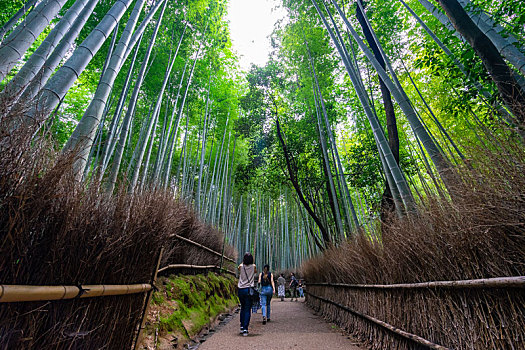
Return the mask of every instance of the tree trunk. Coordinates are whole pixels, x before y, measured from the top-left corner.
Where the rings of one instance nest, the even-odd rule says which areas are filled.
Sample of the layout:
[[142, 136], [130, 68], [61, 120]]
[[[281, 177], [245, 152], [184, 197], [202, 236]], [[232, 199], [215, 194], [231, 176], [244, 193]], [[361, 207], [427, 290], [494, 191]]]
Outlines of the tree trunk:
[[[329, 191], [328, 196], [330, 202], [330, 206], [339, 235], [339, 239], [344, 239], [344, 233], [339, 206], [332, 173], [330, 166], [326, 141], [320, 119], [319, 110], [319, 99], [323, 97], [317, 94], [317, 90], [314, 83], [314, 90], [315, 110], [321, 147], [322, 157], [324, 168], [323, 168], [327, 181], [327, 190]], [[312, 60], [311, 62], [312, 74], [315, 72]]]
[[[153, 134], [151, 137], [151, 145], [153, 145], [156, 129], [156, 125], [159, 118], [162, 102], [167, 84], [170, 77], [173, 66], [176, 59], [185, 33], [186, 26], [183, 31], [175, 52], [168, 63], [162, 85], [160, 89], [156, 103], [153, 112], [152, 130]], [[140, 156], [137, 164], [131, 181], [130, 188], [131, 190], [134, 186], [138, 178], [138, 174], [140, 171], [140, 163], [142, 160]], [[146, 174], [149, 163], [149, 158], [152, 146], [150, 146], [150, 151], [148, 151], [148, 155], [144, 171]], [[147, 133], [144, 145], [145, 147], [150, 137]], [[158, 27], [162, 20], [163, 9], [159, 18]]]
[[439, 172], [442, 179], [452, 195], [458, 181], [457, 175], [446, 158], [445, 158], [424, 127], [418, 117], [416, 112], [404, 90], [397, 79], [396, 74], [388, 60], [372, 30], [371, 32], [378, 47], [393, 78], [391, 79], [362, 40], [335, 1], [331, 0], [353, 37], [367, 58], [372, 64], [396, 100], [410, 124], [413, 131], [421, 140], [425, 148]]
[[[348, 73], [363, 108], [371, 126], [377, 144], [381, 149], [384, 155], [385, 161], [389, 168], [404, 204], [408, 211], [415, 211], [415, 206], [412, 194], [404, 177], [391, 151], [383, 131], [370, 105], [367, 94], [360, 79], [357, 72], [351, 64], [348, 57], [343, 49], [342, 44], [340, 44], [321, 11], [316, 1], [312, 0], [314, 5], [337, 49]], [[354, 29], [349, 26], [349, 29]], [[353, 34], [356, 34], [354, 30]]]
[[[345, 212], [345, 216], [349, 229], [349, 233], [351, 230], [351, 221], [353, 221], [356, 229], [359, 227], [359, 222], [350, 196], [340, 160], [336, 142], [329, 122], [323, 97], [320, 88], [313, 60], [306, 40], [305, 41], [307, 51], [310, 61], [316, 89], [314, 87], [314, 99], [316, 90], [317, 92], [324, 118], [325, 125], [330, 142], [335, 165], [339, 174], [338, 181], [341, 185], [340, 191], [343, 198], [343, 204]], [[352, 214], [351, 220], [348, 211], [349, 207]]]
[[281, 144], [285, 158], [286, 164], [288, 170], [289, 178], [298, 196], [300, 201], [319, 228], [321, 232], [325, 246], [328, 247], [331, 243], [330, 235], [329, 234], [319, 217], [315, 213], [310, 206], [306, 200], [299, 185], [296, 175], [292, 168], [291, 162], [288, 150], [283, 138], [281, 132], [280, 124], [278, 119], [276, 119], [277, 133], [278, 138]]
[[[134, 171], [128, 187], [129, 192], [133, 192], [135, 187], [137, 183], [139, 174], [147, 144], [150, 137], [151, 132], [156, 123], [160, 108], [165, 87], [171, 71], [172, 64], [169, 69], [164, 79], [163, 85], [153, 112], [153, 116], [146, 130], [145, 139], [142, 147], [140, 147]], [[165, 0], [164, 4], [159, 16], [150, 44], [154, 45], [158, 32], [160, 28], [167, 3], [167, 1]], [[153, 138], [150, 142], [154, 142]]]
[[[185, 64], [178, 87], [177, 93], [173, 107], [171, 116], [169, 120], [165, 134], [165, 138], [161, 144], [158, 157], [158, 162], [159, 162], [156, 166], [154, 180], [156, 182], [158, 182], [165, 164], [166, 152], [169, 144], [169, 153], [168, 158], [171, 158], [173, 151], [172, 147], [176, 141], [178, 128], [180, 122], [180, 118], [176, 119], [175, 130], [174, 134], [172, 131], [175, 115], [178, 109], [178, 102], [188, 63], [189, 57], [185, 60]], [[165, 182], [162, 178], [161, 181], [162, 185], [165, 186]]]
[[[193, 64], [189, 74], [188, 80], [182, 100], [180, 108], [178, 110], [177, 121], [177, 125], [172, 132], [174, 136], [172, 139], [172, 143], [169, 147], [170, 152], [166, 160], [166, 165], [163, 182], [166, 187], [169, 180], [169, 176], [171, 172], [172, 160], [173, 152], [175, 145], [176, 138], [178, 130], [178, 123], [181, 119], [188, 93], [191, 85], [196, 64], [201, 49], [204, 41], [204, 34], [207, 28], [207, 24], [201, 38], [197, 52], [196, 52]], [[182, 78], [181, 81], [182, 84]]]
[[[469, 81], [485, 99], [481, 100], [491, 108], [495, 108], [508, 123], [513, 123], [510, 113], [497, 102], [495, 102], [495, 107], [486, 102], [492, 98], [491, 94], [476, 80], [471, 78], [470, 74], [467, 69], [454, 55], [448, 48], [422, 20], [408, 5], [405, 1], [399, 0], [411, 14], [427, 33], [442, 50], [452, 61], [456, 66], [465, 76]], [[454, 30], [453, 26], [445, 15], [426, 0], [419, 0], [420, 3], [437, 19], [449, 30]], [[453, 32], [460, 40], [465, 41], [463, 37], [456, 31]]]
[[198, 182], [197, 190], [196, 195], [196, 211], [200, 214], [201, 195], [202, 181], [203, 172], [205, 157], [207, 137], [207, 133], [208, 119], [211, 118], [211, 113], [209, 112], [210, 104], [210, 95], [211, 83], [212, 79], [210, 74], [208, 85], [208, 88], [206, 100], [206, 106], [204, 119], [204, 123], [202, 133], [202, 141], [200, 159], [199, 165]]
[[[390, 92], [380, 76], [379, 78], [379, 83], [386, 117], [388, 141], [394, 157], [398, 165], [399, 163], [399, 137], [397, 127], [397, 123], [394, 108], [392, 101]], [[385, 62], [368, 26], [369, 24], [363, 13], [364, 7], [361, 0], [358, 0], [358, 5], [356, 9], [357, 18], [362, 28], [365, 38], [369, 45], [375, 57], [384, 70], [386, 67]], [[381, 221], [384, 222], [395, 210], [395, 205], [391, 189], [387, 181], [381, 200]]]
[[[517, 39], [510, 34], [506, 33], [500, 34], [505, 29], [496, 23], [486, 14], [482, 10], [477, 13], [472, 10], [472, 8], [467, 9], [468, 6], [475, 6], [468, 0], [459, 0], [460, 4], [464, 7], [470, 17], [479, 28], [492, 42], [500, 54], [508, 60], [521, 74], [525, 75], [525, 55], [513, 44], [517, 42]], [[516, 74], [516, 78], [520, 84], [522, 88], [525, 88], [524, 78]]]
[[101, 161], [100, 162], [98, 180], [101, 181], [103, 177], [116, 145], [119, 133], [117, 133], [122, 112], [131, 85], [130, 82], [140, 45], [142, 38], [141, 37], [136, 47], [132, 58], [130, 64], [119, 98], [115, 111], [114, 110], [113, 118], [109, 127], [107, 138], [103, 148]]

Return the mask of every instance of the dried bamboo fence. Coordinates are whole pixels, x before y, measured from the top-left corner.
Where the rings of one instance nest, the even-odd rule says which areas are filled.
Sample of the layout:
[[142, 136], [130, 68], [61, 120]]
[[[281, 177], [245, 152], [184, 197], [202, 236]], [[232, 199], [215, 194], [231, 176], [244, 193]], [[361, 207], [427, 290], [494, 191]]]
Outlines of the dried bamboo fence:
[[[12, 297], [13, 286], [31, 286], [32, 292], [39, 288], [48, 294], [53, 289], [52, 297], [34, 296], [25, 301], [0, 302], [0, 349], [36, 349], [41, 350], [72, 349], [130, 349], [136, 343], [148, 298], [154, 285], [152, 277], [159, 267], [170, 264], [219, 265], [223, 254], [231, 258], [236, 256], [232, 247], [223, 247], [223, 234], [216, 229], [200, 222], [195, 212], [180, 200], [174, 200], [173, 191], [145, 191], [129, 194], [124, 183], [110, 195], [94, 182], [89, 185], [79, 182], [74, 170], [76, 152], [58, 155], [44, 137], [34, 138], [36, 130], [20, 128], [15, 134], [7, 131], [24, 116], [25, 110], [13, 111], [7, 116], [0, 110], [0, 142], [4, 150], [0, 159], [0, 282], [4, 301]], [[116, 292], [119, 287], [145, 283], [150, 286], [137, 293], [129, 293], [135, 286]], [[100, 297], [92, 297], [95, 290], [102, 290]], [[164, 248], [161, 262], [158, 254]]]
[[[103, 285], [55, 286], [15, 285], [0, 285], [0, 303], [40, 302], [45, 301], [59, 301], [71, 299], [103, 297], [113, 296], [113, 297], [147, 293], [144, 297], [143, 305], [140, 308], [142, 315], [138, 320], [140, 320], [133, 338], [135, 339], [133, 348], [137, 348], [141, 341], [141, 335], [151, 297], [151, 293], [155, 288], [153, 283], [141, 283], [143, 284], [119, 285]], [[221, 268], [215, 265], [204, 265], [204, 266], [184, 264], [176, 264], [158, 268], [153, 274], [152, 282], [155, 282], [158, 273], [176, 270], [180, 273], [192, 274], [210, 270], [215, 270], [235, 275], [232, 271]], [[86, 344], [79, 346], [82, 348], [89, 348], [90, 344]]]
[[525, 276], [452, 281], [439, 281], [419, 283], [383, 284], [308, 283], [307, 298], [308, 305], [345, 329], [371, 344], [373, 349], [417, 349], [421, 348], [440, 349], [512, 349], [525, 348]]
[[[222, 260], [229, 263], [235, 263], [233, 259], [203, 244], [177, 234], [172, 234], [166, 237], [169, 246], [179, 245], [185, 254], [177, 257], [177, 252], [168, 250], [169, 257], [179, 259], [194, 255], [193, 261], [216, 262], [216, 265], [172, 264], [159, 268], [161, 260], [166, 260], [166, 254], [152, 254], [144, 250], [140, 256], [149, 260], [143, 267], [143, 277], [130, 275], [127, 279], [145, 279], [146, 269], [150, 266], [151, 280], [146, 283], [114, 284], [41, 285], [37, 282], [32, 285], [0, 284], [0, 314], [9, 316], [0, 321], [0, 343], [14, 344], [21, 349], [40, 349], [63, 348], [90, 349], [102, 346], [113, 348], [118, 344], [124, 348], [136, 348], [140, 341], [145, 317], [158, 272], [176, 271], [183, 274], [192, 274], [213, 271], [236, 274], [225, 267], [219, 267], [218, 262]], [[33, 322], [25, 319], [40, 309], [40, 314], [50, 315]], [[189, 228], [204, 232], [210, 227], [194, 222]], [[54, 341], [47, 335], [50, 330], [57, 329], [59, 336], [53, 335]], [[141, 266], [140, 262], [134, 259], [134, 265]], [[129, 245], [137, 249], [140, 244]], [[156, 265], [151, 264], [151, 260], [156, 260]], [[228, 253], [232, 254], [233, 250], [229, 247]], [[115, 279], [110, 277], [111, 284]], [[199, 240], [202, 236], [196, 235]]]

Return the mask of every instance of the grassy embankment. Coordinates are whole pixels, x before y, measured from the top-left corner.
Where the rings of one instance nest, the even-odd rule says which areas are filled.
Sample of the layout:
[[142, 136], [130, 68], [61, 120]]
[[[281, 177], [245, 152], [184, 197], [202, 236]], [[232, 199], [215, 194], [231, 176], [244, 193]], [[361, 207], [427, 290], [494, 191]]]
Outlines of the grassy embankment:
[[146, 329], [145, 345], [155, 348], [155, 338], [157, 348], [180, 348], [192, 338], [199, 334], [205, 327], [213, 323], [219, 314], [228, 312], [238, 304], [236, 293], [236, 279], [230, 275], [220, 276], [211, 272], [206, 275], [175, 275], [159, 278], [157, 285], [160, 290], [154, 293], [147, 320]]

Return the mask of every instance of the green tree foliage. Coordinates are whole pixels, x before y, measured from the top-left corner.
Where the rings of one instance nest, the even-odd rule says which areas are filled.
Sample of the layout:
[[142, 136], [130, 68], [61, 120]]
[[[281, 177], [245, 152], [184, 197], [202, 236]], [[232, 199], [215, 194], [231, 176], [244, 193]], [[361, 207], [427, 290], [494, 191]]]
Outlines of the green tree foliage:
[[[153, 183], [157, 156], [170, 137], [175, 137], [171, 167], [166, 167], [168, 183], [161, 184], [172, 189], [191, 204], [198, 201], [202, 217], [228, 232], [227, 239], [244, 249], [261, 247], [262, 242], [279, 242], [286, 247], [279, 250], [282, 255], [294, 244], [300, 244], [301, 253], [285, 261], [288, 266], [321, 247], [319, 225], [327, 227], [331, 240], [336, 243], [358, 230], [375, 237], [380, 235], [376, 219], [380, 217], [382, 195], [391, 172], [383, 162], [366, 113], [335, 45], [311, 0], [283, 0], [282, 5], [287, 11], [289, 19], [277, 23], [271, 37], [272, 51], [268, 63], [261, 67], [253, 66], [246, 74], [239, 72], [237, 55], [233, 50], [226, 16], [228, 0], [169, 1], [140, 89], [119, 174], [119, 181], [128, 182], [135, 165], [132, 158], [135, 148], [145, 143], [150, 158], [149, 169], [139, 168], [145, 186]], [[425, 8], [426, 0], [407, 0], [407, 4], [443, 44], [438, 44], [399, 0], [370, 0], [364, 2], [366, 17], [395, 74], [387, 73], [395, 84], [402, 86], [423, 127], [456, 174], [476, 166], [468, 162], [475, 153], [499, 147], [497, 139], [519, 139], [512, 113], [479, 56], [451, 25], [444, 25], [435, 15], [443, 12], [437, 2], [429, 2], [436, 10], [433, 15]], [[437, 194], [449, 201], [451, 196], [431, 159], [398, 104], [394, 101], [400, 145], [400, 167], [415, 198], [421, 206], [428, 195]], [[47, 121], [44, 129], [52, 133], [58, 149], [66, 143], [91, 101], [99, 83], [111, 44], [108, 37]], [[331, 13], [349, 57], [348, 61], [366, 92], [373, 113], [386, 131], [386, 121], [377, 71], [348, 33], [333, 4], [338, 4], [353, 27], [363, 37], [357, 17], [355, 1], [316, 0], [329, 23]], [[488, 16], [502, 37], [511, 41], [514, 48], [525, 54], [525, 5], [519, 1], [460, 0], [468, 12]], [[113, 117], [132, 62], [129, 57], [123, 64], [112, 89], [99, 133], [93, 144], [86, 180], [107, 178], [107, 173], [95, 177], [102, 149], [108, 144]], [[166, 68], [187, 24], [188, 25], [166, 86], [152, 140], [142, 139], [165, 76]], [[145, 29], [131, 73], [129, 92], [124, 97], [124, 115], [159, 14]], [[114, 4], [112, 0], [100, 0], [75, 42], [76, 47], [86, 39]], [[0, 86], [5, 86], [74, 2], [70, 0], [24, 55]], [[320, 222], [314, 224], [292, 185], [286, 156], [307, 204]], [[0, 23], [6, 23], [24, 3], [17, 0], [3, 3]], [[116, 30], [117, 43], [123, 32], [133, 7], [133, 2], [122, 18]], [[355, 208], [360, 227], [355, 227], [345, 215], [350, 208]], [[284, 153], [275, 127], [278, 119], [288, 154]], [[137, 22], [142, 22], [155, 2], [148, 1]], [[337, 213], [345, 220], [343, 234], [337, 227]], [[523, 79], [518, 69], [508, 63], [517, 77]], [[194, 199], [201, 186], [200, 199]], [[297, 239], [290, 240], [291, 230]], [[120, 118], [114, 130], [119, 131]], [[442, 52], [443, 45], [451, 52]]]

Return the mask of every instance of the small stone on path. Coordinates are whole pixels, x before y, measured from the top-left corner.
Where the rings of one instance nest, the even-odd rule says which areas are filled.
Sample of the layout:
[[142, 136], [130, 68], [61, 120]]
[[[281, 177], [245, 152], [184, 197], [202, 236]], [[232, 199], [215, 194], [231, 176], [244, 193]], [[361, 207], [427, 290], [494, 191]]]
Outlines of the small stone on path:
[[245, 350], [256, 349], [265, 350], [300, 349], [363, 350], [364, 348], [358, 346], [337, 328], [318, 316], [314, 315], [304, 302], [304, 298], [300, 298], [298, 302], [287, 299], [283, 302], [274, 297], [271, 303], [271, 321], [263, 326], [261, 310], [256, 314], [251, 313], [251, 318], [248, 337], [244, 337], [239, 334], [239, 313], [235, 314], [232, 320], [214, 334], [207, 338], [207, 341], [199, 346], [198, 350]]

